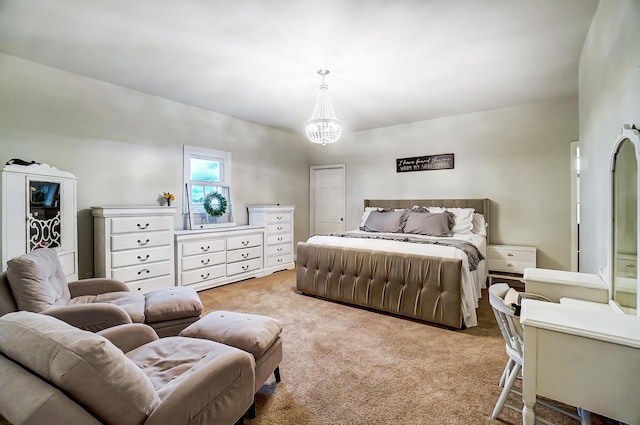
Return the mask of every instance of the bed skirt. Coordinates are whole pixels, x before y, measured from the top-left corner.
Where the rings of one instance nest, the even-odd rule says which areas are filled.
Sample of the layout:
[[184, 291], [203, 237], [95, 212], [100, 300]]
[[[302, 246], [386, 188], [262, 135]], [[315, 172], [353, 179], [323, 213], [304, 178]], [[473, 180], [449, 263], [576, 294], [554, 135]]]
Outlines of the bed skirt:
[[406, 254], [309, 244], [300, 241], [297, 245], [296, 272], [296, 288], [302, 293], [372, 309], [395, 314], [459, 329], [463, 327], [461, 286], [462, 270], [462, 260]]

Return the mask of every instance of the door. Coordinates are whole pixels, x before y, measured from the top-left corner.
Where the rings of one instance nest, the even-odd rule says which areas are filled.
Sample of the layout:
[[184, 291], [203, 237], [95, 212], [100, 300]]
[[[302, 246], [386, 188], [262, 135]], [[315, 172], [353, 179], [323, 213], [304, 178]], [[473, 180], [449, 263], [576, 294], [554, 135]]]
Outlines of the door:
[[311, 214], [310, 227], [310, 235], [322, 233], [339, 233], [345, 231], [345, 164], [337, 165], [315, 166], [310, 167], [310, 210]]

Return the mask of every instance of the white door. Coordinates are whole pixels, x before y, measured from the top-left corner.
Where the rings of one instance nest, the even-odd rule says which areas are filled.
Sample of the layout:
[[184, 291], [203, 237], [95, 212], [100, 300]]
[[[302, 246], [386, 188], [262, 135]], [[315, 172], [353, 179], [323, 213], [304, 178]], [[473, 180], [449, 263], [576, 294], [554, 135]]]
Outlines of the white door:
[[311, 214], [310, 227], [310, 235], [324, 233], [335, 233], [344, 232], [345, 228], [345, 164], [336, 165], [316, 166], [310, 167], [310, 210]]

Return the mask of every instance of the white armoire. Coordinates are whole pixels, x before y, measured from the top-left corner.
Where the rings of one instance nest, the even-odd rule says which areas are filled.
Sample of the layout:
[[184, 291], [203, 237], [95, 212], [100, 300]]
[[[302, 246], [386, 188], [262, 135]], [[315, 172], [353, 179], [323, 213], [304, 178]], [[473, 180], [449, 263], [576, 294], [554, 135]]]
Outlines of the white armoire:
[[2, 271], [7, 269], [7, 260], [45, 246], [56, 250], [66, 276], [69, 281], [78, 280], [76, 177], [68, 172], [61, 171], [46, 164], [34, 164], [27, 165], [6, 165], [1, 173], [2, 194], [1, 199], [1, 257]]

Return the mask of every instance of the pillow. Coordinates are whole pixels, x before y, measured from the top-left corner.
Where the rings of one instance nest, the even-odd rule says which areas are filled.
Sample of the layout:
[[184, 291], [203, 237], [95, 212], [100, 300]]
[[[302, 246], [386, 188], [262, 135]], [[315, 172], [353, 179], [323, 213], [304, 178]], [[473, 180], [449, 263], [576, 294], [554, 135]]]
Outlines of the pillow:
[[485, 220], [484, 215], [474, 212], [472, 222], [472, 233], [477, 234], [483, 236], [487, 236], [487, 225]]
[[452, 213], [448, 212], [439, 213], [419, 212], [412, 211], [408, 214], [403, 231], [404, 233], [408, 233], [433, 236], [451, 236], [451, 228], [454, 221]]
[[68, 394], [104, 423], [116, 423], [124, 425], [135, 425], [143, 423], [148, 416], [159, 405], [160, 400], [150, 381], [141, 370], [114, 345], [104, 337], [78, 329], [53, 317], [41, 314], [21, 311], [6, 314], [0, 318], [0, 352], [32, 371]]
[[66, 305], [71, 297], [67, 282], [55, 250], [48, 248], [41, 248], [7, 261], [7, 276], [19, 310], [28, 311], [39, 313], [52, 308]]
[[361, 221], [359, 228], [361, 228], [362, 229], [365, 225], [365, 223], [371, 211], [379, 209], [376, 207], [366, 207], [364, 211], [362, 216]]
[[406, 218], [406, 210], [395, 211], [377, 210], [372, 210], [366, 220], [364, 225], [360, 230], [371, 232], [397, 233], [402, 232]]
[[433, 213], [437, 213], [441, 212], [448, 211], [454, 214], [454, 225], [450, 231], [454, 234], [459, 234], [472, 233], [473, 225], [473, 213], [476, 211], [472, 208], [454, 208], [432, 207], [428, 207], [429, 212]]

